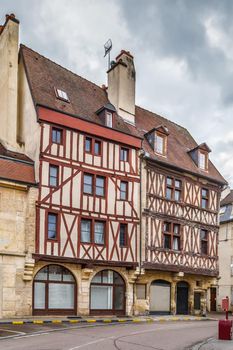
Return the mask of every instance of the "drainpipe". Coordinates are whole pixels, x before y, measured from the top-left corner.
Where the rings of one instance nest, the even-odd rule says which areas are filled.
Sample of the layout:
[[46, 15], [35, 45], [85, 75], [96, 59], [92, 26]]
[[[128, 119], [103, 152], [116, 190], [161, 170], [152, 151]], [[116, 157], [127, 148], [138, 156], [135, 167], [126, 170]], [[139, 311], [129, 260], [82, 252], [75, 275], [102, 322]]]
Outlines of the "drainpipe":
[[139, 274], [136, 278], [133, 287], [133, 313], [135, 313], [135, 308], [136, 290], [136, 284], [138, 280], [138, 276], [142, 275], [141, 274], [142, 256], [142, 160], [145, 154], [145, 152], [142, 148], [139, 152], [140, 170], [140, 188], [139, 201], [140, 199], [139, 209], [140, 213], [139, 218], [140, 222], [139, 223], [139, 263]]

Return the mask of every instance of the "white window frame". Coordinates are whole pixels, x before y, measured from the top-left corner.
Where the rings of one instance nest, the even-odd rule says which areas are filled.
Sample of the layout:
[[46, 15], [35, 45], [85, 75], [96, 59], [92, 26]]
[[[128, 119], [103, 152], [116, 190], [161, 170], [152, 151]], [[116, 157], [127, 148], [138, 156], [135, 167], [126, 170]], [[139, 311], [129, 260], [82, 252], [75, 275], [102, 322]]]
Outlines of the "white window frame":
[[108, 112], [106, 112], [106, 126], [110, 128], [112, 128], [113, 124], [113, 117], [112, 113]]

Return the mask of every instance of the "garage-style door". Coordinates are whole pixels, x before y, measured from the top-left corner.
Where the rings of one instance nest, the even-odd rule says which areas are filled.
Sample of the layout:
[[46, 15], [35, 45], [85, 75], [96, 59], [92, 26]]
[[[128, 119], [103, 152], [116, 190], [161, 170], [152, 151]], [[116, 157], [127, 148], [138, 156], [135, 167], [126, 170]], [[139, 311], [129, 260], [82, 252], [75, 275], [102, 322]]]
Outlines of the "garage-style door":
[[153, 314], [169, 314], [170, 312], [170, 302], [171, 294], [170, 289], [171, 291], [170, 283], [166, 281], [162, 280], [156, 280], [152, 282], [150, 289], [150, 313]]

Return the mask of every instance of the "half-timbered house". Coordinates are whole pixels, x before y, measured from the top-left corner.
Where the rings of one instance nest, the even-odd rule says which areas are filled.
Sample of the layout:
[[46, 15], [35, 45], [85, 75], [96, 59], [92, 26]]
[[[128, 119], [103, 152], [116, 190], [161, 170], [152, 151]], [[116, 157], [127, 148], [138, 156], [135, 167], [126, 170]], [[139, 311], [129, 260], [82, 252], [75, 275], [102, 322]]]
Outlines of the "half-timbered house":
[[[135, 85], [136, 77], [133, 57], [128, 51], [121, 51], [108, 71], [108, 87], [100, 87], [62, 67], [21, 44], [18, 58], [18, 21], [11, 14], [0, 29], [0, 55], [5, 58], [0, 81], [7, 93], [0, 96], [4, 111], [3, 120], [4, 127], [0, 131], [0, 139], [13, 150], [22, 151], [34, 161], [36, 182], [38, 182], [39, 192], [36, 202], [36, 227], [31, 282], [33, 286], [30, 312], [36, 315], [55, 314], [134, 314], [156, 312], [176, 313], [205, 312], [209, 287], [214, 288], [218, 271], [217, 258], [218, 220], [217, 215], [220, 191], [225, 181], [208, 158], [210, 150], [206, 144], [197, 145], [187, 130], [164, 118], [135, 105]], [[13, 51], [15, 60], [10, 56]]]

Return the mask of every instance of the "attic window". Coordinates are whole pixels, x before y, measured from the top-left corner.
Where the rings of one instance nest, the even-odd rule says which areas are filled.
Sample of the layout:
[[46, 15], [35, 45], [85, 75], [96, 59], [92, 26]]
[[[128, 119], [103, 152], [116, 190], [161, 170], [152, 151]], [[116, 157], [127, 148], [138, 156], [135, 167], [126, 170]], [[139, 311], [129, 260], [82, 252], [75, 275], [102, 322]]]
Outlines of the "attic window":
[[165, 154], [165, 148], [166, 136], [164, 135], [162, 135], [158, 133], [156, 133], [155, 136], [155, 152], [163, 155]]
[[64, 101], [69, 102], [70, 102], [70, 101], [66, 92], [60, 89], [58, 89], [56, 88], [55, 90], [57, 98], [58, 98]]
[[198, 160], [199, 168], [203, 170], [207, 170], [208, 168], [208, 154], [206, 152], [199, 150], [199, 157], [198, 157], [199, 159]]
[[108, 112], [106, 112], [106, 126], [112, 128], [113, 124], [113, 118], [112, 113]]

